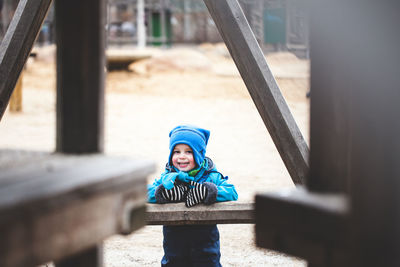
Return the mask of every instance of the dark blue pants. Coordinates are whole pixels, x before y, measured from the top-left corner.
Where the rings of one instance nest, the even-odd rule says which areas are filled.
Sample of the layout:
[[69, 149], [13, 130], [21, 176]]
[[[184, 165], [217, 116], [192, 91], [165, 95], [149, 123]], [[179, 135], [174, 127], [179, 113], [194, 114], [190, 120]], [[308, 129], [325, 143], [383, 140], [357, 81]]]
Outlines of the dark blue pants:
[[164, 256], [161, 262], [161, 266], [169, 267], [173, 266], [174, 267], [221, 267], [220, 260], [220, 249], [219, 232], [216, 225], [197, 225], [195, 226], [164, 226], [163, 229], [164, 239], [163, 243], [164, 251]]

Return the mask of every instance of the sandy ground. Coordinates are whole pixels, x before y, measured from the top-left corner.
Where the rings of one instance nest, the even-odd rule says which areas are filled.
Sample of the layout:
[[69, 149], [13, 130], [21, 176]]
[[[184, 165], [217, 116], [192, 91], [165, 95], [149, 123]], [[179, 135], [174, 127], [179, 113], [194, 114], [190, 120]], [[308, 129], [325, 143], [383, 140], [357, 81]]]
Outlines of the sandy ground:
[[[112, 155], [125, 155], [135, 158], [154, 159], [158, 170], [148, 178], [150, 183], [161, 172], [168, 156], [168, 131], [178, 124], [185, 123], [193, 124], [212, 130], [207, 152], [207, 155], [213, 159], [220, 171], [229, 176], [230, 182], [236, 185], [240, 201], [252, 201], [256, 192], [276, 191], [294, 187], [292, 182], [268, 133], [224, 45], [206, 45], [158, 50], [151, 50], [153, 58], [130, 65], [129, 71], [111, 72], [107, 74], [106, 92], [105, 135], [105, 153]], [[23, 79], [23, 112], [19, 113], [6, 112], [0, 124], [0, 148], [11, 148], [53, 151], [55, 147], [55, 70], [53, 49], [41, 49], [36, 60], [28, 62]], [[223, 266], [306, 266], [304, 261], [264, 249], [257, 248], [254, 244], [254, 225], [220, 225], [222, 262]], [[306, 140], [309, 135], [309, 103], [305, 95], [308, 89], [309, 62], [298, 59], [290, 53], [276, 53], [267, 56], [270, 67]], [[158, 266], [162, 255], [162, 237], [161, 226], [148, 226], [128, 236], [114, 236], [105, 241], [105, 267]]]

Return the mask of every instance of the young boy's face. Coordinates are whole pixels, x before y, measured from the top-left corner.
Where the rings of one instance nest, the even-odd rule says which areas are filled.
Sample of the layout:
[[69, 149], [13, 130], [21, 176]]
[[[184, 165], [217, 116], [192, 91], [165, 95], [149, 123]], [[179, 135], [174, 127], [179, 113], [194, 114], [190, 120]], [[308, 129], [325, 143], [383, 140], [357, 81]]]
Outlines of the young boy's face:
[[192, 149], [187, 145], [185, 144], [178, 144], [174, 147], [172, 155], [172, 163], [174, 167], [181, 171], [187, 172], [195, 168], [196, 164], [195, 163]]

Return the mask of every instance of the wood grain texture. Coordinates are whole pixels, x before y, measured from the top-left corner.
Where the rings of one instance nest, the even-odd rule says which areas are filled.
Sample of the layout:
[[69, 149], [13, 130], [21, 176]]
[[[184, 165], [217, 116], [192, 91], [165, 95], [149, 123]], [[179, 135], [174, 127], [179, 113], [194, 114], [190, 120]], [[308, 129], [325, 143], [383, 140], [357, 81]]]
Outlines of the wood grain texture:
[[263, 53], [260, 48], [237, 0], [204, 0], [211, 15], [221, 35], [225, 42], [236, 65], [259, 112], [292, 179], [295, 184], [305, 184], [309, 170], [308, 158], [309, 150], [307, 145], [293, 117], [269, 68]]
[[210, 205], [197, 205], [188, 209], [184, 203], [166, 204], [147, 204], [146, 220], [148, 225], [183, 225], [206, 224], [231, 224], [254, 223], [253, 208], [253, 203], [242, 203], [232, 201], [234, 202], [221, 202]]
[[33, 1], [25, 0], [20, 0], [16, 10], [6, 33], [0, 47], [0, 120], [5, 111], [20, 74], [27, 59], [49, 8], [52, 2], [51, 0], [37, 0]]
[[261, 247], [275, 250], [306, 259], [317, 266], [326, 266], [327, 261], [332, 260], [339, 262], [343, 261], [344, 253], [344, 243], [348, 235], [347, 218], [349, 211], [348, 199], [344, 195], [332, 194], [317, 194], [301, 189], [276, 193], [262, 194], [256, 195], [255, 210], [256, 236], [256, 244]]
[[62, 259], [90, 248], [100, 243], [106, 238], [115, 234], [127, 234], [145, 225], [146, 179], [147, 175], [154, 171], [154, 164], [144, 161], [134, 161], [124, 158], [106, 156], [101, 154], [80, 156], [52, 153], [7, 150], [0, 152], [0, 233], [0, 266], [24, 266]]
[[[386, 1], [384, 5], [378, 2], [357, 0], [345, 1], [335, 1], [323, 0], [314, 2], [313, 18], [311, 32], [311, 146], [318, 147], [312, 157], [312, 174], [309, 185], [315, 190], [334, 190], [348, 193], [351, 204], [351, 212], [349, 216], [349, 235], [347, 239], [348, 255], [351, 259], [345, 266], [361, 266], [365, 267], [380, 266], [400, 266], [400, 222], [400, 166], [399, 162], [400, 148], [400, 107], [399, 103], [400, 95], [399, 86], [400, 82], [399, 53], [400, 32], [398, 28], [400, 21], [398, 14], [400, 7], [400, 1]], [[373, 15], [375, 23], [370, 22]], [[324, 117], [320, 114], [323, 109]]]
[[104, 140], [104, 94], [105, 72], [105, 52], [106, 0], [89, 0], [85, 1], [75, 0], [55, 2], [56, 21], [57, 67], [57, 108], [56, 151], [67, 153], [95, 153], [103, 151]]
[[[14, 164], [10, 169], [3, 166], [0, 175], [0, 212], [4, 209], [12, 209], [17, 206], [22, 208], [25, 204], [32, 207], [36, 202], [42, 209], [47, 206], [47, 201], [56, 197], [56, 202], [63, 202], [63, 194], [65, 194], [65, 201], [69, 201], [73, 197], [79, 198], [82, 196], [100, 193], [104, 191], [121, 190], [128, 185], [135, 185], [137, 180], [131, 177], [145, 177], [152, 169], [150, 162], [142, 161], [133, 161], [122, 158], [104, 156], [99, 154], [95, 155], [75, 156], [56, 153], [52, 154], [42, 155], [43, 159], [31, 161], [27, 159], [26, 164]], [[1, 157], [7, 155], [0, 153]], [[138, 184], [144, 182], [139, 180]], [[50, 204], [53, 208], [54, 203]]]

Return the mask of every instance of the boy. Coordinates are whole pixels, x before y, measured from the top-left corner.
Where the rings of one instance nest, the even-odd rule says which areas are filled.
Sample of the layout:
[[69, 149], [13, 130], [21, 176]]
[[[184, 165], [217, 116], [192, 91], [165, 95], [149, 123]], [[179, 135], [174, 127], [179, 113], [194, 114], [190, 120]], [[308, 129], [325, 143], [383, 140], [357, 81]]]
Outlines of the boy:
[[[238, 196], [234, 186], [226, 182], [228, 178], [223, 176], [216, 168], [211, 159], [205, 156], [208, 141], [210, 133], [208, 130], [186, 125], [182, 125], [174, 128], [169, 134], [170, 140], [170, 153], [165, 172], [161, 174], [160, 178], [155, 180], [153, 184], [148, 186], [148, 201], [151, 203], [158, 203], [185, 202], [185, 205], [189, 208], [200, 203], [208, 205], [216, 202], [237, 200]], [[193, 266], [221, 266], [220, 261], [220, 253], [219, 232], [216, 225], [196, 225], [194, 226], [187, 225], [183, 226], [163, 226], [164, 242], [163, 240], [164, 256], [161, 262], [161, 266], [180, 266], [184, 267]]]

